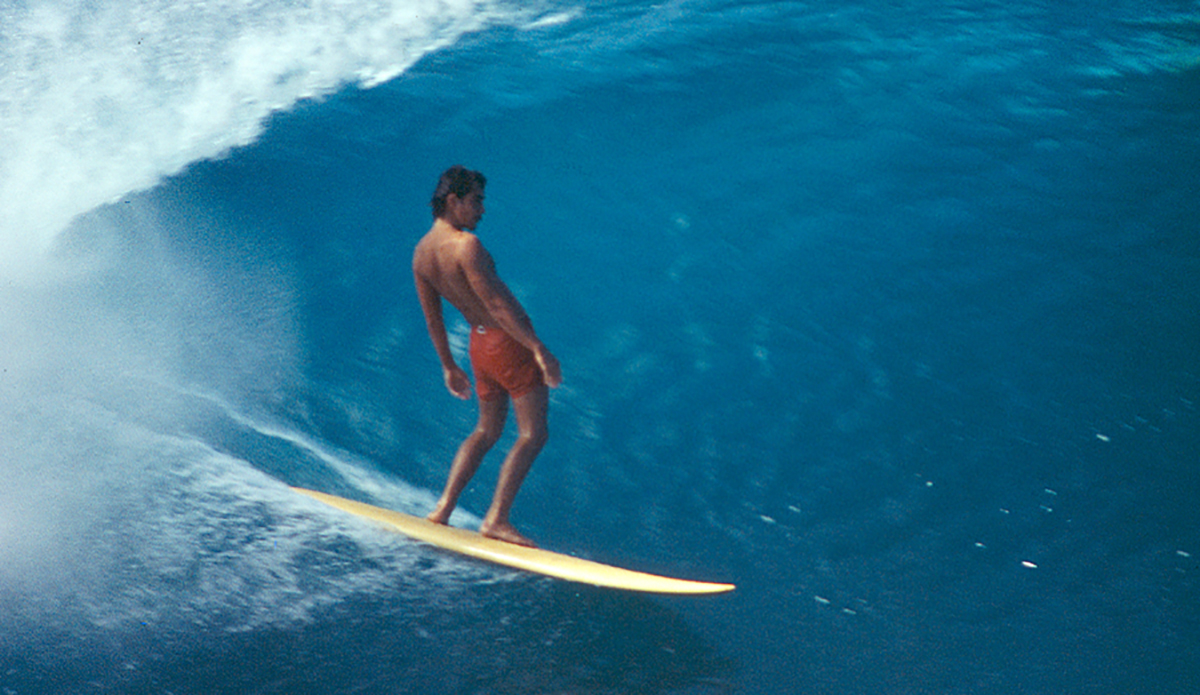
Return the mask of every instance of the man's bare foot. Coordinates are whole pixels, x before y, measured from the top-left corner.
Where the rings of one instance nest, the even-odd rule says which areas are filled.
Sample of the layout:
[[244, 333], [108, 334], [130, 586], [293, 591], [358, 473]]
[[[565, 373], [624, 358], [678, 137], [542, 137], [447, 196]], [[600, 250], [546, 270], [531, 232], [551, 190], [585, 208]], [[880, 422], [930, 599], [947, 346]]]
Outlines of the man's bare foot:
[[439, 505], [436, 509], [426, 516], [426, 519], [431, 522], [442, 525], [446, 525], [453, 510], [446, 511]]
[[507, 523], [499, 524], [485, 524], [480, 526], [480, 534], [486, 537], [514, 544], [532, 548], [538, 547], [533, 541], [519, 533], [512, 525]]

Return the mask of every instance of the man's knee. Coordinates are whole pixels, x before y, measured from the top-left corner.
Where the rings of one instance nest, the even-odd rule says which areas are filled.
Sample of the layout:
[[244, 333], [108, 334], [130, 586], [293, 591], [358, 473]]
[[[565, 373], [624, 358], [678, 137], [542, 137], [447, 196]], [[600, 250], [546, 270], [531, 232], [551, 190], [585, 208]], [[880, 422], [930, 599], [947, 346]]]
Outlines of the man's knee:
[[519, 433], [519, 438], [528, 446], [535, 447], [540, 450], [544, 446], [548, 439], [549, 435], [548, 428], [543, 422], [523, 429]]
[[489, 449], [494, 446], [503, 434], [503, 424], [497, 425], [493, 423], [480, 423], [472, 434], [479, 443]]

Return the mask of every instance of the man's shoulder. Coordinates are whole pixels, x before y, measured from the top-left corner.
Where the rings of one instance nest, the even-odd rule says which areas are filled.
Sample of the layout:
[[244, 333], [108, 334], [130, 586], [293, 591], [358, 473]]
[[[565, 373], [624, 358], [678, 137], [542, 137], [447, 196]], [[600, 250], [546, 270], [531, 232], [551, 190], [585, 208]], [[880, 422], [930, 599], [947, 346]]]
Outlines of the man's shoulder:
[[471, 232], [463, 231], [454, 235], [453, 239], [449, 240], [448, 245], [452, 250], [453, 255], [460, 261], [471, 261], [476, 260], [481, 257], [486, 256], [486, 250], [478, 236]]
[[418, 270], [432, 266], [445, 266], [449, 264], [471, 267], [486, 262], [490, 257], [479, 238], [475, 234], [465, 231], [450, 233], [435, 228], [429, 231], [416, 245], [413, 255], [414, 269]]
[[464, 230], [453, 230], [443, 227], [439, 224], [435, 224], [421, 239], [418, 243], [418, 248], [425, 246], [432, 246], [458, 248], [464, 247], [481, 246], [479, 238], [472, 232]]

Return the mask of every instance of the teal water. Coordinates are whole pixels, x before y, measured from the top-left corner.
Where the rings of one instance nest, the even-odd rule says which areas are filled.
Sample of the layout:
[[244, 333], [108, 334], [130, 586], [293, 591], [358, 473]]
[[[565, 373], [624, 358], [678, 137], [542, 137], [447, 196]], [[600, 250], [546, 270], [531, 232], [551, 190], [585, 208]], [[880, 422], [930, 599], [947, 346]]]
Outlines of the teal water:
[[[883, 3], [438, 3], [132, 2], [12, 4], [0, 8], [0, 626], [0, 689], [18, 693], [1194, 693], [1200, 685], [1200, 541], [1197, 531], [1200, 371], [1200, 3]], [[543, 546], [652, 572], [738, 583], [735, 594], [697, 599], [632, 596], [529, 577], [433, 552], [289, 493], [298, 484], [417, 513], [429, 509], [475, 410], [445, 393], [410, 281], [409, 253], [429, 224], [427, 201], [438, 173], [455, 162], [488, 174], [488, 213], [478, 231], [564, 367], [565, 385], [553, 393], [550, 442], [520, 494], [514, 520]], [[499, 464], [493, 456], [465, 496], [459, 524], [478, 521]]]

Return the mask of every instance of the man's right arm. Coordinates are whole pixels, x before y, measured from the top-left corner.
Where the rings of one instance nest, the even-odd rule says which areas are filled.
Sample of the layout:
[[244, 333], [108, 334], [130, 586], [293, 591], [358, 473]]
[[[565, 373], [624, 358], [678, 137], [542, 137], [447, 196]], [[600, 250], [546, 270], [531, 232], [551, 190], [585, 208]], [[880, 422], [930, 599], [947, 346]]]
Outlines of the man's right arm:
[[458, 398], [465, 399], [470, 397], [470, 383], [465, 373], [454, 360], [443, 318], [441, 297], [435, 288], [421, 273], [415, 262], [414, 265], [414, 277], [419, 300], [426, 320], [428, 332], [442, 367], [444, 380], [449, 391]]

